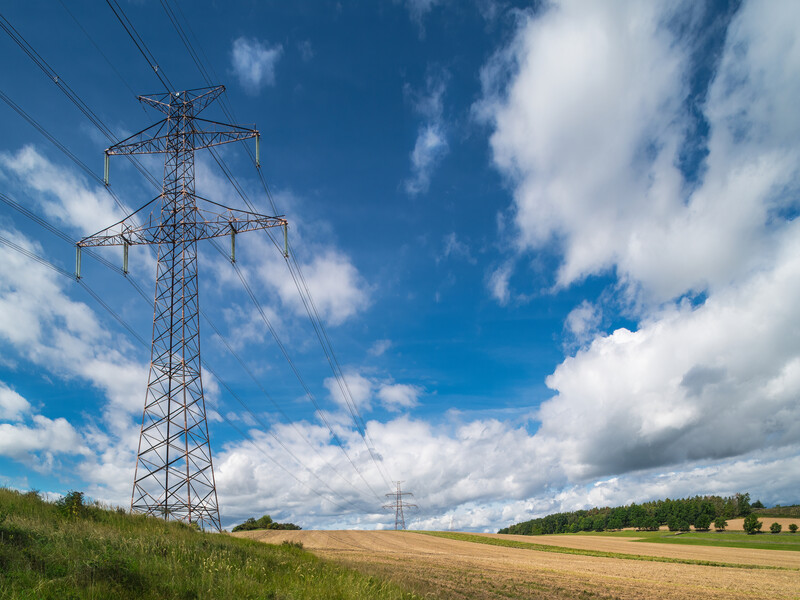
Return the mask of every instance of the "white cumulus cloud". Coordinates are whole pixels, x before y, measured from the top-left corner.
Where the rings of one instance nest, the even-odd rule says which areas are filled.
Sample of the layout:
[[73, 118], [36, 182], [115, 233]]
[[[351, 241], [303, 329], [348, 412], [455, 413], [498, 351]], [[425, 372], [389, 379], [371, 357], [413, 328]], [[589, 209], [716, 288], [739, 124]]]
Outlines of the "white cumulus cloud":
[[20, 421], [31, 409], [30, 403], [15, 391], [2, 382], [0, 382], [0, 420], [13, 421]]
[[513, 211], [519, 250], [536, 249], [554, 241], [563, 255], [556, 283], [565, 287], [590, 275], [616, 270], [621, 280], [653, 302], [661, 302], [686, 292], [723, 284], [762, 265], [770, 250], [770, 237], [780, 223], [772, 219], [772, 210], [789, 200], [777, 193], [795, 184], [800, 119], [788, 100], [800, 92], [800, 49], [793, 34], [800, 19], [794, 3], [773, 3], [763, 10], [754, 3], [746, 4], [731, 24], [725, 49], [702, 109], [709, 124], [707, 170], [699, 186], [688, 190], [678, 160], [688, 128], [689, 48], [668, 25], [678, 14], [692, 15], [691, 6], [644, 3], [584, 3], [564, 0], [525, 21], [513, 43], [483, 70], [485, 97], [477, 111], [495, 127], [490, 140], [495, 163], [514, 185]]

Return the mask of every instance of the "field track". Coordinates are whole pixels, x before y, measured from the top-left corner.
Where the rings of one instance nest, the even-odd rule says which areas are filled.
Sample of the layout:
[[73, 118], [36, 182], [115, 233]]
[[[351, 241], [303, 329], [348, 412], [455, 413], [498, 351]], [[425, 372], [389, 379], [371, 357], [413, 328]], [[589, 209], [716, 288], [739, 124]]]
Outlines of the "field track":
[[429, 598], [525, 598], [676, 599], [800, 599], [800, 553], [796, 552], [636, 543], [629, 538], [607, 538], [596, 536], [496, 536], [524, 541], [622, 553], [701, 560], [757, 566], [762, 568], [729, 568], [550, 553], [439, 538], [419, 533], [387, 531], [249, 531], [234, 535], [276, 544], [285, 541], [302, 542], [306, 549], [322, 557], [357, 569], [366, 573], [391, 579]]

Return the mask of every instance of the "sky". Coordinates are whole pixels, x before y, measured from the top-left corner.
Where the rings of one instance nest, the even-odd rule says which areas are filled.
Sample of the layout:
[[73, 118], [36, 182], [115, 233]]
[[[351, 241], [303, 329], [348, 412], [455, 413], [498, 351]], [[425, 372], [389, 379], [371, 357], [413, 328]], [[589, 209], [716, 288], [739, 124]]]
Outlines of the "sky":
[[[81, 283], [74, 281], [74, 241], [104, 228], [156, 197], [160, 191], [122, 157], [111, 157], [109, 189], [102, 186], [103, 149], [161, 119], [136, 96], [163, 92], [160, 75], [178, 90], [225, 84], [226, 92], [204, 117], [259, 128], [262, 173], [278, 214], [288, 219], [291, 245], [358, 413], [354, 420], [283, 256], [263, 231], [237, 235], [237, 264], [259, 304], [253, 303], [220, 245], [200, 242], [201, 340], [208, 421], [223, 528], [263, 514], [307, 528], [392, 528], [395, 512], [381, 508], [396, 481], [414, 495], [405, 521], [409, 528], [490, 531], [547, 513], [694, 495], [746, 492], [768, 504], [800, 502], [800, 208], [800, 6], [795, 2], [535, 2], [420, 0], [257, 2], [247, 1], [117, 0], [152, 61], [146, 60], [107, 3], [33, 0], [3, 5], [3, 19], [38, 55], [39, 66], [8, 34], [0, 31], [1, 70], [0, 205], [0, 485], [55, 495], [76, 489], [101, 502], [129, 506], [148, 372], [153, 309], [119, 272], [123, 260], [118, 247], [98, 250], [117, 270], [84, 256]], [[244, 195], [265, 215], [274, 211], [243, 142], [217, 149]], [[245, 202], [206, 149], [195, 154], [197, 194], [236, 209]], [[133, 247], [129, 278], [153, 298], [156, 261], [145, 247]], [[161, 182], [163, 157], [142, 156], [142, 166]], [[195, 61], [172, 20], [189, 40]]]

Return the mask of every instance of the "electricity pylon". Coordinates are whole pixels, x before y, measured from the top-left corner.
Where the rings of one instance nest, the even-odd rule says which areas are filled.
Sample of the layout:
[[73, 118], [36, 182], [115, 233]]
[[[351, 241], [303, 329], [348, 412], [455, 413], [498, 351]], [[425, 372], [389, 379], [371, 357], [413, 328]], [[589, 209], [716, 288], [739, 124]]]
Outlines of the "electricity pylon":
[[[258, 130], [201, 119], [196, 116], [224, 91], [223, 85], [186, 91], [139, 97], [139, 101], [164, 113], [164, 119], [105, 150], [105, 181], [108, 185], [108, 159], [109, 155], [165, 154], [163, 192], [152, 201], [114, 225], [78, 242], [76, 272], [80, 278], [80, 251], [82, 247], [122, 245], [124, 272], [128, 271], [128, 246], [133, 245], [158, 245], [158, 255], [150, 368], [137, 457], [131, 504], [131, 511], [200, 524], [220, 531], [220, 520], [201, 376], [197, 258], [197, 241], [231, 235], [231, 260], [235, 261], [235, 235], [240, 232], [283, 226], [285, 239], [287, 223], [286, 219], [233, 209], [195, 195], [194, 151], [222, 144], [256, 138], [256, 161], [258, 166]], [[202, 201], [211, 208], [198, 208], [198, 200]], [[150, 206], [150, 214], [143, 213]]]
[[413, 496], [413, 493], [401, 491], [401, 485], [402, 481], [396, 481], [396, 492], [385, 494], [386, 497], [394, 498], [394, 503], [385, 505], [383, 505], [383, 509], [394, 509], [396, 514], [395, 521], [395, 530], [401, 529], [405, 530], [406, 528], [403, 508], [418, 508], [416, 504], [407, 503], [403, 501], [403, 496]]

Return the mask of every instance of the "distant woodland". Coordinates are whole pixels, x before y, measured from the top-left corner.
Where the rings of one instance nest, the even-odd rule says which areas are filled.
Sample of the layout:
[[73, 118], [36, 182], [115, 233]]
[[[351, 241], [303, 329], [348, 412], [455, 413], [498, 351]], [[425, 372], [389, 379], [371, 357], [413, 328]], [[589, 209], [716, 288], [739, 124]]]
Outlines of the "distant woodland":
[[241, 524], [236, 526], [231, 530], [234, 532], [241, 531], [270, 529], [275, 530], [300, 530], [300, 527], [292, 523], [278, 523], [273, 521], [270, 515], [265, 515], [258, 519], [249, 518]]
[[[697, 496], [690, 498], [660, 500], [626, 506], [598, 508], [553, 514], [512, 525], [498, 531], [502, 534], [532, 535], [612, 530], [633, 527], [640, 530], [656, 530], [663, 525], [674, 531], [688, 531], [692, 525], [697, 530], [707, 530], [713, 525], [718, 529], [724, 529], [727, 524], [726, 519], [745, 517], [757, 509], [763, 509], [763, 504], [759, 501], [751, 504], [749, 493], [738, 493], [730, 497], [710, 496]], [[776, 509], [767, 509], [771, 512]]]

